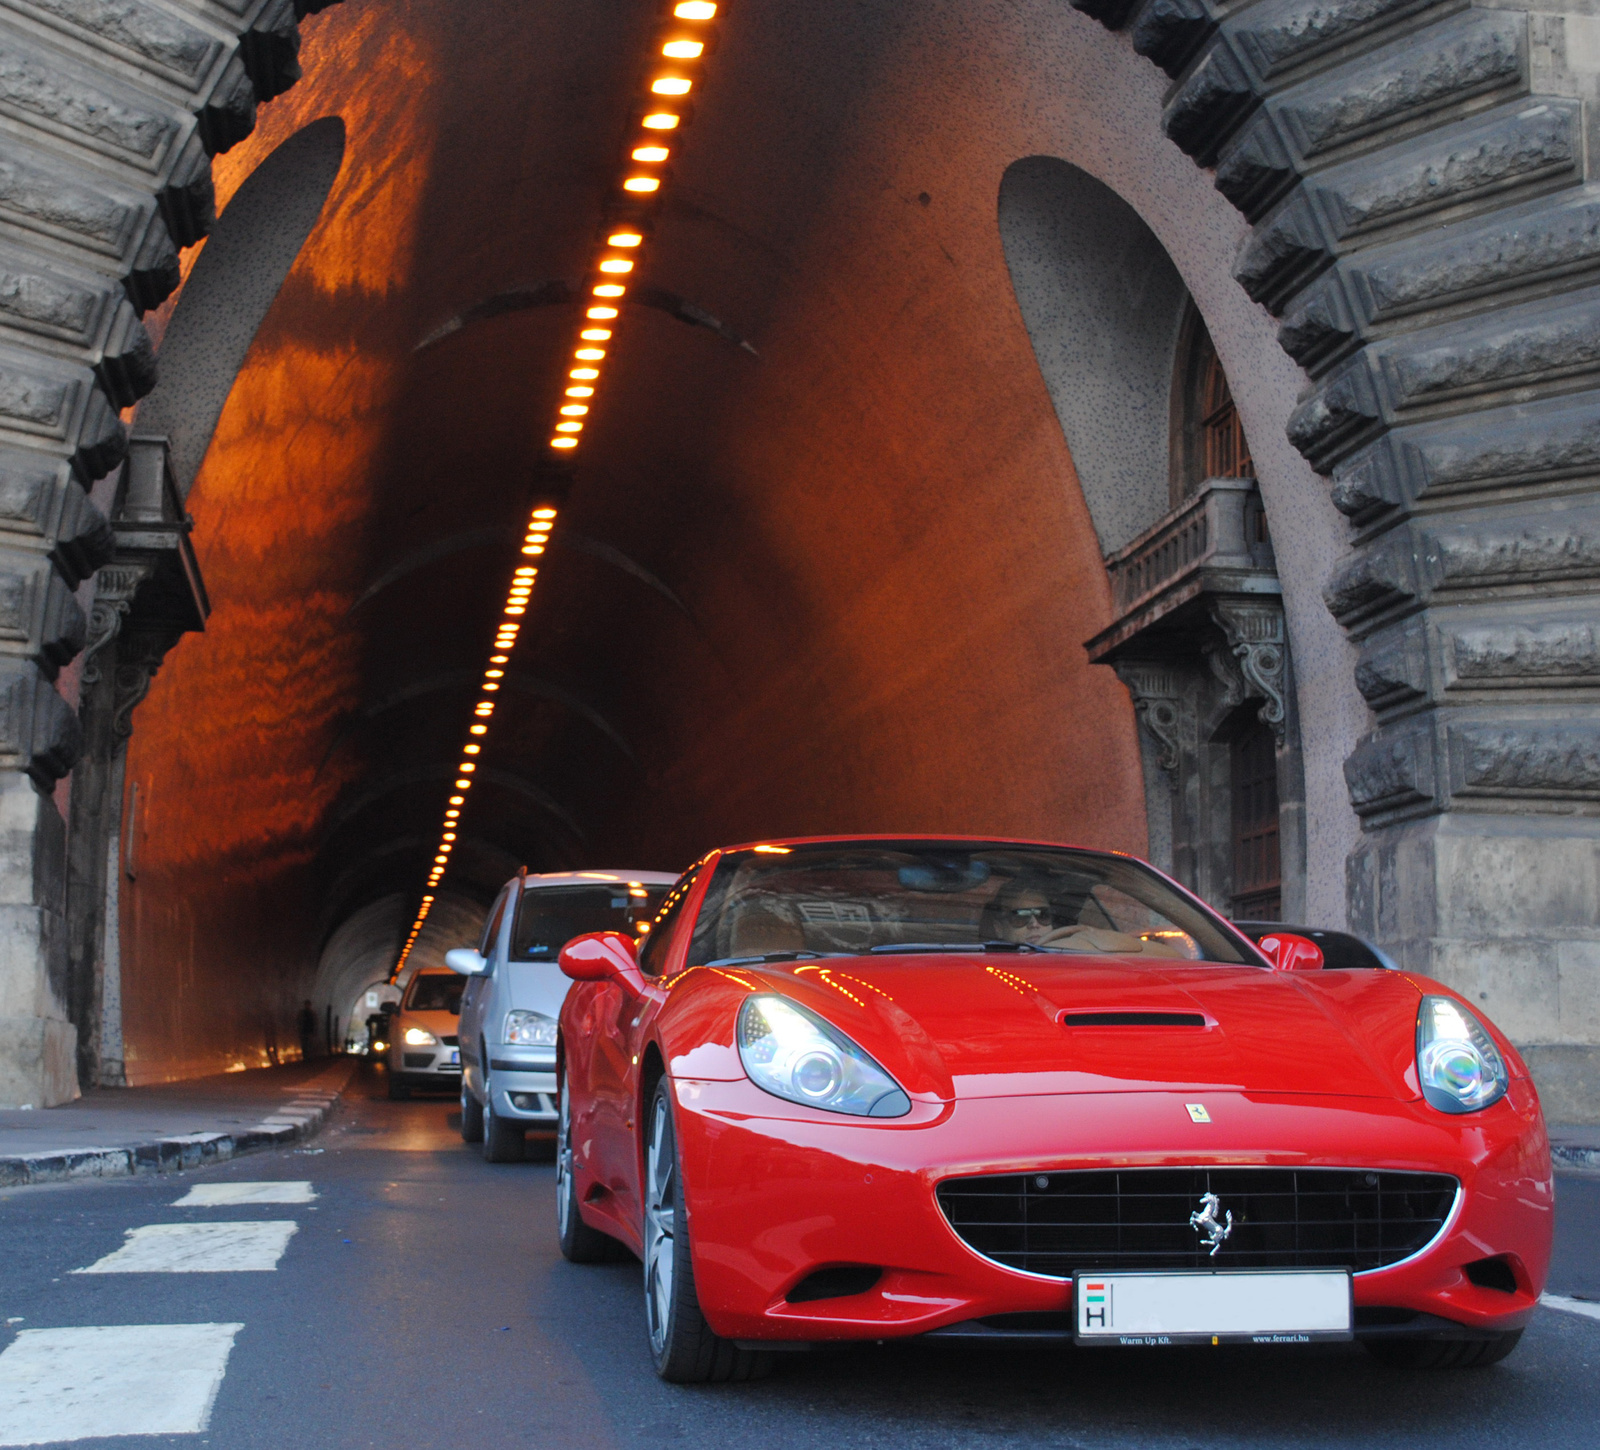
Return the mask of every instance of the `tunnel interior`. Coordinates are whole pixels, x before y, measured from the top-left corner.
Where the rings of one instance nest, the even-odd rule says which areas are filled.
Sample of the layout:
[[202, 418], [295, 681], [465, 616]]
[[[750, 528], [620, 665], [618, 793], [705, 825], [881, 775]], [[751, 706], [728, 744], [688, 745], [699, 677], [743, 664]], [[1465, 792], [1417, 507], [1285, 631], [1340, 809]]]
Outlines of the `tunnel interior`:
[[[1103, 557], [1166, 512], [1169, 392], [1188, 291], [1175, 262], [1131, 203], [1082, 166], [1048, 153], [1027, 114], [1044, 70], [1004, 97], [989, 96], [891, 7], [742, 8], [709, 57], [660, 202], [630, 212], [649, 243], [608, 342], [607, 382], [570, 457], [547, 438], [651, 55], [671, 15], [638, 0], [549, 7], [490, 0], [471, 9], [417, 2], [402, 23], [350, 2], [304, 21], [303, 81], [262, 113], [256, 134], [215, 162], [222, 219], [154, 323], [165, 373], [132, 425], [171, 438], [213, 612], [166, 660], [137, 713], [125, 777], [121, 972], [130, 1083], [280, 1059], [301, 998], [346, 1021], [399, 958], [424, 893], [434, 897], [407, 967], [473, 939], [491, 897], [516, 870], [682, 869], [713, 845], [778, 835], [894, 831], [1016, 836], [1147, 851], [1146, 767], [1126, 689], [1082, 649], [1113, 613]], [[530, 508], [559, 510], [437, 892], [424, 889]], [[1083, 124], [1079, 158], [1113, 172], [1116, 142]]]

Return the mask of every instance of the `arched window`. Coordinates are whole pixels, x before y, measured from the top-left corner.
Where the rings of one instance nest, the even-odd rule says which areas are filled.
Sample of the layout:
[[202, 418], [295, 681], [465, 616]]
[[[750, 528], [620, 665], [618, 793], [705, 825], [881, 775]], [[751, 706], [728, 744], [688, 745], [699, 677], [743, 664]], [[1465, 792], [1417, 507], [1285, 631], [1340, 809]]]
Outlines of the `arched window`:
[[1204, 336], [1205, 356], [1201, 376], [1199, 412], [1206, 478], [1255, 478], [1255, 471], [1249, 448], [1225, 373], [1208, 336]]

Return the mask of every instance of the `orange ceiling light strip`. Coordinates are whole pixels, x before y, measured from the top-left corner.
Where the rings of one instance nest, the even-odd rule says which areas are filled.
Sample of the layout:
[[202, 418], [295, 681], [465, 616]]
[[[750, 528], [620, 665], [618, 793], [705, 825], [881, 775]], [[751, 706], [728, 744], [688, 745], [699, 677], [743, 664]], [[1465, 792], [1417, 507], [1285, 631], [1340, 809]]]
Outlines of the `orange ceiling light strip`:
[[[579, 448], [589, 415], [599, 394], [622, 301], [648, 242], [649, 232], [637, 212], [659, 201], [676, 138], [690, 118], [687, 100], [698, 87], [700, 65], [716, 40], [713, 25], [723, 7], [711, 0], [680, 0], [669, 7], [667, 24], [656, 33], [644, 79], [644, 103], [626, 141], [612, 223], [604, 227], [587, 282], [583, 323], [564, 369], [566, 380], [547, 444], [556, 457], [569, 457]], [[390, 980], [401, 973], [426, 921], [458, 840], [461, 815], [469, 798], [506, 670], [539, 573], [537, 562], [546, 551], [558, 515], [556, 508], [543, 504], [531, 511], [521, 550], [524, 560], [509, 585], [455, 775], [419, 908], [405, 938]]]

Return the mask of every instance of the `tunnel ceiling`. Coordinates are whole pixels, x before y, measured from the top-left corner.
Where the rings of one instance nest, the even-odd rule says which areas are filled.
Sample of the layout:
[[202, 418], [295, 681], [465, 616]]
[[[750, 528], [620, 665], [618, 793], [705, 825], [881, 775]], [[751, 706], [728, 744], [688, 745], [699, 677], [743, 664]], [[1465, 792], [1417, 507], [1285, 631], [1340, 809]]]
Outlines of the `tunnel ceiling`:
[[[1125, 696], [1077, 650], [1109, 609], [1095, 538], [1012, 298], [993, 214], [1007, 150], [974, 165], [955, 134], [922, 155], [863, 152], [892, 103], [895, 131], [918, 130], [921, 102], [893, 96], [906, 42], [893, 6], [731, 7], [610, 351], [608, 383], [570, 464], [545, 446], [587, 274], [662, 10], [641, 0], [457, 5], [350, 0], [304, 22], [304, 82], [264, 113], [258, 134], [217, 163], [223, 201], [276, 146], [319, 117], [342, 117], [347, 150], [325, 210], [251, 348], [189, 499], [214, 617], [169, 659], [138, 719], [129, 778], [145, 779], [175, 873], [204, 862], [251, 884], [258, 911], [306, 909], [320, 939], [380, 898], [420, 893], [530, 504], [560, 498], [563, 514], [514, 654], [445, 885], [484, 901], [511, 872], [615, 864], [676, 870], [717, 840], [778, 832], [876, 829], [1002, 831], [1143, 846], [1138, 763]], [[1074, 741], [1092, 740], [1093, 770], [1064, 771]]]

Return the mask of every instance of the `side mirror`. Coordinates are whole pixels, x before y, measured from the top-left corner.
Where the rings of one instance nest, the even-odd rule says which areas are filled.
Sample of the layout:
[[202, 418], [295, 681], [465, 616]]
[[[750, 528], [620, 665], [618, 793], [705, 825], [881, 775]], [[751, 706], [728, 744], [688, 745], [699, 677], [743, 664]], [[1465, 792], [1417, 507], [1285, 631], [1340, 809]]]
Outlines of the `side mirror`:
[[561, 949], [558, 958], [559, 969], [574, 981], [600, 981], [618, 978], [637, 978], [639, 974], [635, 942], [629, 937], [616, 931], [604, 931], [574, 938]]
[[459, 947], [449, 950], [445, 955], [445, 964], [454, 971], [465, 976], [474, 976], [482, 973], [487, 965], [486, 960], [476, 949], [469, 947]]
[[1257, 946], [1278, 971], [1301, 971], [1318, 970], [1324, 968], [1324, 956], [1320, 947], [1308, 938], [1290, 933], [1273, 933], [1262, 938]]

